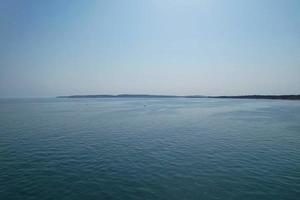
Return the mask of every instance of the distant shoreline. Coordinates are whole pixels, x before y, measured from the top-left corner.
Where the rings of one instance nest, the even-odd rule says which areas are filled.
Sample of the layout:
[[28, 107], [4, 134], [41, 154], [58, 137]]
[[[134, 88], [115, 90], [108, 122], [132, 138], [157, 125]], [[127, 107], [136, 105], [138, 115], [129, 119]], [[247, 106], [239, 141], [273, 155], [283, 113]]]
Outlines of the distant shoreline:
[[249, 95], [229, 96], [213, 96], [193, 95], [182, 96], [174, 95], [158, 95], [138, 94], [120, 94], [118, 95], [80, 95], [60, 96], [55, 97], [58, 98], [212, 98], [233, 99], [264, 99], [285, 100], [300, 100], [300, 95]]

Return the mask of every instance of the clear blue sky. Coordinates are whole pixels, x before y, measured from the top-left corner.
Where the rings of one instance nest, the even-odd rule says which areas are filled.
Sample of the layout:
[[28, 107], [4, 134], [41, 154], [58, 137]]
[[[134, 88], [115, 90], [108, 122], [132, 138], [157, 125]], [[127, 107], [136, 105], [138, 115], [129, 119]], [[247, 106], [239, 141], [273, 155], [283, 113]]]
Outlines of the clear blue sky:
[[50, 0], [46, 1], [34, 0], [0, 0], [0, 97], [38, 97], [77, 94], [108, 94], [131, 93], [170, 94], [184, 95], [189, 94], [218, 95], [259, 94], [300, 94], [300, 0], [294, 0], [105, 0]]

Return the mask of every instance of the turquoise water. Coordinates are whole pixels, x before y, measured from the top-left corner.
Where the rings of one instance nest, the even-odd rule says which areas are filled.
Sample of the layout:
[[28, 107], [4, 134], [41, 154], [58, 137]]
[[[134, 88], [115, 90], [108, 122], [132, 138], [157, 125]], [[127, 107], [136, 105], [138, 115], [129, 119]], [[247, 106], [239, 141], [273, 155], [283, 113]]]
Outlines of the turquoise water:
[[4, 99], [0, 100], [0, 200], [26, 199], [72, 200], [81, 199], [181, 199], [285, 199], [300, 199], [300, 101], [217, 99], [179, 99]]

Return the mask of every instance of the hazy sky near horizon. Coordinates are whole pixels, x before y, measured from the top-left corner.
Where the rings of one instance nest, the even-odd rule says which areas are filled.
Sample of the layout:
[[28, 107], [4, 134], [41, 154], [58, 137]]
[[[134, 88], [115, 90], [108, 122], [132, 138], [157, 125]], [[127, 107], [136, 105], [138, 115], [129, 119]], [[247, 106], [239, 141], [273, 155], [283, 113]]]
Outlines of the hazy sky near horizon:
[[191, 94], [214, 95], [264, 94], [300, 94], [300, 0], [294, 0], [101, 0], [50, 0], [46, 1], [32, 0], [0, 0], [0, 97], [37, 97], [78, 94], [113, 94], [124, 93], [173, 94], [180, 95]]

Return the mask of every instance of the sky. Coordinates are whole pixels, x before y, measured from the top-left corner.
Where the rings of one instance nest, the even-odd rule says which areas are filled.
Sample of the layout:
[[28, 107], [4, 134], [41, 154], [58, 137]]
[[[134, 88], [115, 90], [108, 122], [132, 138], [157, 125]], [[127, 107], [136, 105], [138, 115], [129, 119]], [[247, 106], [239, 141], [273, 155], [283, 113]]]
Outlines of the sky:
[[61, 95], [88, 94], [118, 94], [122, 93], [143, 94], [205, 95], [282, 94], [300, 94], [300, 0], [71, 0], [0, 0], [0, 97], [49, 97]]

